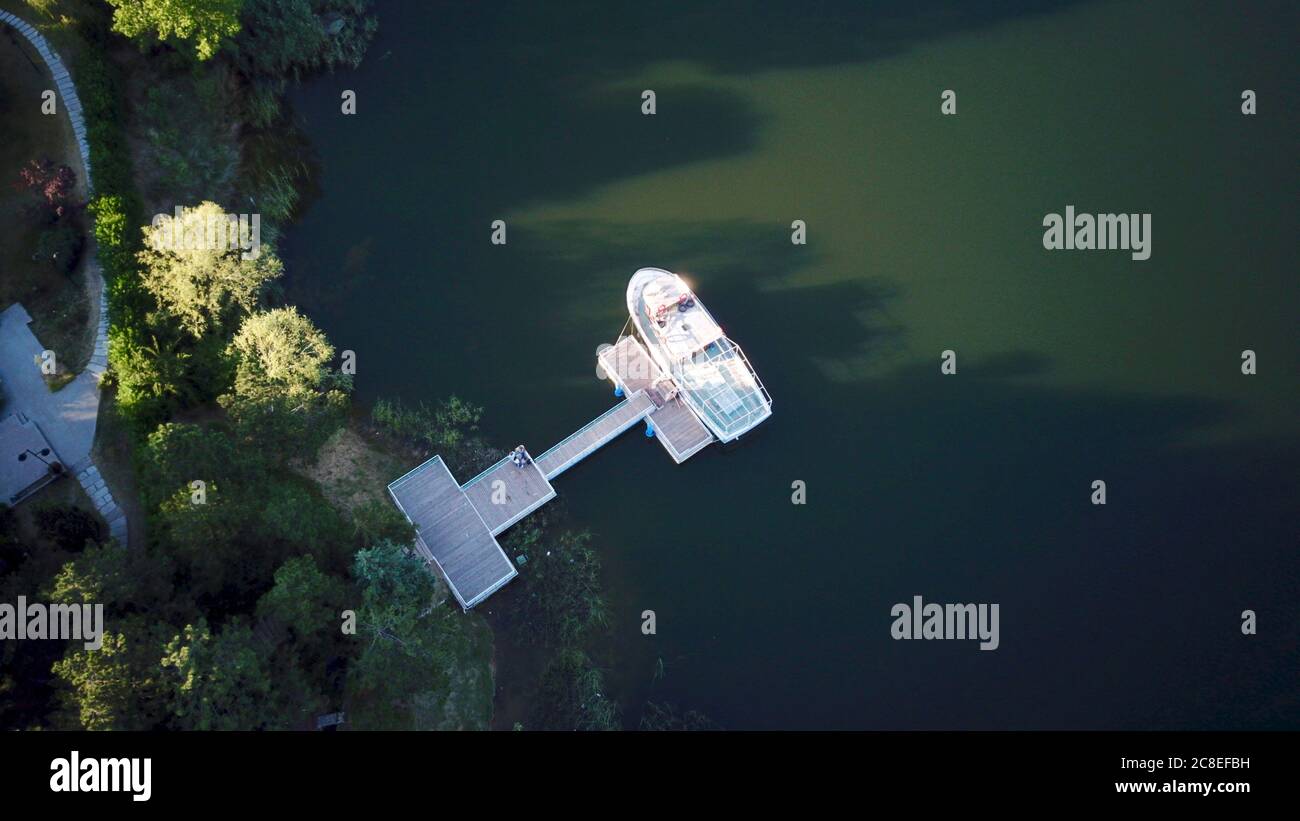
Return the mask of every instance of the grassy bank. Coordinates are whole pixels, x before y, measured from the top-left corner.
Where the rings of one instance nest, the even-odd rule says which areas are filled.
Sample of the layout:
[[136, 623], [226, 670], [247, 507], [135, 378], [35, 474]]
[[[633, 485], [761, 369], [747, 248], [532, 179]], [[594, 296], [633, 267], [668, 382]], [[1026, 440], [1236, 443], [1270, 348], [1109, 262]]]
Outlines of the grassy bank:
[[[104, 272], [111, 316], [109, 365], [95, 456], [117, 492], [142, 543], [128, 551], [74, 550], [52, 564], [23, 559], [3, 574], [4, 581], [49, 589], [55, 598], [94, 588], [116, 630], [96, 658], [71, 647], [58, 658], [24, 659], [38, 686], [4, 725], [109, 729], [295, 728], [309, 726], [314, 714], [343, 709], [353, 726], [416, 729], [485, 728], [492, 714], [491, 632], [480, 618], [443, 606], [445, 591], [406, 548], [411, 529], [381, 494], [399, 460], [345, 425], [349, 383], [323, 334], [277, 296], [274, 239], [292, 215], [305, 170], [293, 140], [267, 139], [285, 128], [278, 99], [290, 79], [321, 68], [356, 64], [374, 26], [359, 3], [328, 0], [294, 6], [251, 0], [242, 7], [240, 32], [204, 56], [185, 41], [158, 42], [148, 30], [121, 37], [108, 5], [56, 0], [27, 4], [0, 2], [40, 28], [70, 64], [85, 114], [96, 190], [87, 208]], [[142, 232], [149, 215], [208, 202], [240, 211], [255, 202], [263, 220], [263, 263], [181, 249], [148, 252]], [[169, 286], [193, 275], [213, 291]], [[274, 361], [285, 345], [312, 358]], [[222, 662], [233, 653], [248, 660], [234, 669]], [[6, 524], [5, 539], [32, 540]], [[257, 278], [238, 292], [226, 290], [249, 275]], [[353, 629], [339, 623], [344, 611], [356, 614]]]
[[[71, 128], [63, 111], [50, 116], [41, 112], [42, 93], [53, 85], [38, 53], [22, 37], [6, 26], [0, 29], [0, 118], [5, 124], [5, 139], [0, 141], [0, 271], [0, 310], [14, 303], [21, 303], [32, 317], [32, 330], [45, 348], [55, 351], [60, 373], [66, 376], [85, 367], [93, 347], [94, 319], [85, 274], [85, 254], [70, 274], [48, 261], [37, 261], [43, 237], [55, 230], [44, 215], [33, 212], [39, 200], [34, 194], [16, 187], [21, 169], [35, 159], [74, 169], [78, 180], [71, 197], [75, 203], [86, 201], [85, 181]], [[64, 219], [69, 228], [84, 237], [84, 222], [75, 212]]]

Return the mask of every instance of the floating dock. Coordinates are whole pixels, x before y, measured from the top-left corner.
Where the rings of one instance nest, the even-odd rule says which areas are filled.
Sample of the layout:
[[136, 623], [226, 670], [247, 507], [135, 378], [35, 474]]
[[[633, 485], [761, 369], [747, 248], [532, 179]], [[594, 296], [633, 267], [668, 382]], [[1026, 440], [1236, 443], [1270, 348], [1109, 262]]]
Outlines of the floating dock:
[[623, 400], [521, 467], [508, 455], [461, 486], [438, 455], [391, 483], [387, 488], [398, 507], [417, 530], [416, 548], [437, 567], [462, 607], [468, 611], [517, 576], [517, 570], [495, 537], [555, 497], [552, 480], [643, 420], [670, 456], [680, 464], [715, 440], [710, 432], [677, 395], [672, 380], [665, 377], [638, 339], [626, 335], [597, 354], [601, 372], [612, 381]]

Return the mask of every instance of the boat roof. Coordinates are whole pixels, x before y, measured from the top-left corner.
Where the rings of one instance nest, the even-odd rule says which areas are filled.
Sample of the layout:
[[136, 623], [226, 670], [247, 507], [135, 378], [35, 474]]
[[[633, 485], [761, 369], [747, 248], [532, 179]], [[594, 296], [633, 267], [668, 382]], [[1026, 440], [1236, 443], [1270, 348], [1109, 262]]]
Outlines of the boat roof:
[[[672, 275], [658, 278], [646, 284], [642, 292], [642, 299], [649, 317], [653, 320], [658, 316], [662, 307], [665, 324], [661, 328], [656, 322], [653, 326], [673, 356], [687, 357], [725, 336], [723, 330], [678, 277]], [[679, 303], [683, 295], [692, 300], [687, 310], [680, 310]]]

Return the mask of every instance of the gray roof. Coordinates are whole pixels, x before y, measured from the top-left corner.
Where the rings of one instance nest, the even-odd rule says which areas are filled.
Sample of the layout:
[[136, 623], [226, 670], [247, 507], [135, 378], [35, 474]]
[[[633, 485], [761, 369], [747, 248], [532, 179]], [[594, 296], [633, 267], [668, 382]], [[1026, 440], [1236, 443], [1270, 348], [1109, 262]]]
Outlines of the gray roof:
[[37, 489], [50, 479], [48, 463], [58, 462], [58, 457], [36, 424], [15, 414], [11, 414], [0, 420], [0, 503], [13, 505]]

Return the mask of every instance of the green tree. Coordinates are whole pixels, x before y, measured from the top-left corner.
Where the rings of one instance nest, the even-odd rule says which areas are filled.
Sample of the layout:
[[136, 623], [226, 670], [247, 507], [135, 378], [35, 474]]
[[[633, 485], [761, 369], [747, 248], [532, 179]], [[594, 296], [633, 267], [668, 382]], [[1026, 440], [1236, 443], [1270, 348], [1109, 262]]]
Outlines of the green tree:
[[268, 620], [284, 626], [292, 632], [294, 649], [309, 667], [333, 654], [341, 635], [341, 614], [347, 604], [348, 586], [340, 579], [322, 572], [312, 556], [303, 556], [287, 560], [275, 573], [275, 585], [258, 601], [256, 613], [259, 620]]
[[234, 316], [251, 313], [257, 305], [266, 284], [282, 274], [283, 265], [270, 248], [262, 247], [248, 260], [238, 242], [229, 243], [230, 221], [236, 216], [227, 214], [215, 203], [205, 202], [195, 208], [185, 209], [180, 217], [164, 214], [152, 225], [144, 228], [145, 248], [138, 253], [143, 286], [171, 316], [175, 317], [181, 328], [196, 338], [223, 330]]
[[73, 643], [64, 658], [54, 663], [51, 670], [61, 683], [62, 718], [57, 722], [67, 727], [89, 730], [151, 730], [160, 718], [158, 655], [160, 645], [156, 629], [150, 630], [142, 619], [135, 618], [123, 623], [121, 632], [104, 634], [102, 646], [97, 650], [85, 649], [81, 643]]
[[239, 15], [244, 0], [107, 0], [113, 8], [113, 30], [147, 44], [153, 38], [191, 50], [199, 60], [207, 60], [216, 54], [224, 40], [238, 33], [240, 28]]
[[253, 400], [266, 396], [304, 396], [319, 390], [326, 382], [327, 363], [334, 357], [334, 349], [323, 333], [292, 306], [251, 315], [243, 322], [231, 345], [237, 357], [235, 391], [241, 398]]
[[260, 510], [253, 536], [263, 546], [279, 545], [278, 554], [301, 553], [313, 553], [326, 565], [345, 573], [346, 559], [340, 555], [348, 546], [345, 527], [341, 518], [325, 499], [311, 491], [301, 482], [286, 479], [268, 484], [258, 492]]
[[350, 387], [348, 378], [327, 366], [335, 351], [321, 331], [292, 307], [254, 314], [245, 320], [230, 346], [235, 363], [234, 390], [220, 400], [234, 422], [243, 447], [251, 447], [281, 460], [297, 457], [310, 458], [344, 420]]
[[68, 604], [102, 603], [111, 616], [141, 611], [172, 599], [172, 564], [168, 558], [138, 549], [127, 549], [112, 543], [89, 546], [72, 561], [65, 563], [51, 583], [49, 596], [52, 601]]
[[229, 436], [220, 430], [182, 423], [165, 423], [151, 432], [137, 452], [137, 461], [146, 504], [155, 509], [161, 502], [181, 489], [189, 489], [191, 483], [197, 480], [206, 484], [258, 472], [263, 466], [255, 453], [237, 452]]
[[162, 504], [153, 519], [156, 538], [178, 562], [188, 579], [188, 589], [197, 596], [210, 598], [224, 593], [243, 591], [260, 576], [269, 559], [263, 555], [259, 546], [246, 543], [241, 537], [248, 522], [256, 517], [256, 509], [238, 495], [226, 491], [223, 485], [212, 483], [206, 489], [206, 498], [202, 504], [193, 503], [189, 488], [178, 490]]
[[133, 694], [136, 684], [127, 659], [127, 647], [125, 635], [108, 633], [103, 638], [103, 645], [99, 650], [75, 649], [66, 657], [53, 665], [52, 672], [66, 683], [71, 690], [69, 705], [75, 712], [79, 725], [86, 730], [130, 729], [129, 723], [132, 719]]
[[360, 656], [350, 667], [348, 686], [354, 725], [366, 729], [436, 729], [444, 719], [450, 685], [450, 675], [458, 658], [467, 655], [464, 620], [442, 603], [439, 585], [424, 561], [399, 544], [383, 542], [357, 553], [352, 573], [361, 592], [361, 604], [357, 611], [357, 637], [363, 644]]
[[393, 643], [401, 646], [403, 637], [417, 636], [421, 631], [422, 625], [435, 623], [425, 620], [436, 610], [442, 596], [437, 581], [422, 559], [408, 547], [390, 542], [381, 542], [372, 547], [358, 552], [354, 558], [353, 573], [362, 595], [361, 607], [358, 611], [358, 631], [373, 643]]
[[300, 717], [282, 703], [271, 677], [264, 650], [259, 647], [251, 629], [240, 620], [234, 620], [214, 637], [204, 619], [195, 624], [188, 625], [166, 645], [161, 662], [165, 701], [173, 724], [180, 729], [213, 730], [241, 730], [282, 729], [295, 725]]
[[274, 569], [289, 558], [309, 552], [316, 554], [324, 565], [344, 566], [343, 553], [348, 544], [347, 531], [337, 513], [323, 500], [292, 480], [229, 479], [208, 484], [202, 503], [195, 503], [188, 487], [179, 489], [164, 501], [153, 518], [156, 539], [177, 562], [185, 577], [185, 589], [200, 597], [204, 605], [228, 613], [247, 612], [272, 583]]

